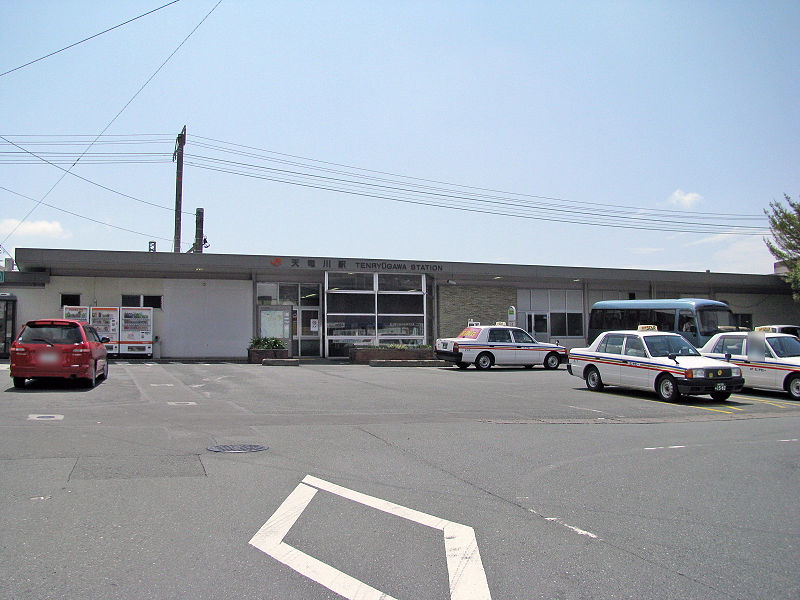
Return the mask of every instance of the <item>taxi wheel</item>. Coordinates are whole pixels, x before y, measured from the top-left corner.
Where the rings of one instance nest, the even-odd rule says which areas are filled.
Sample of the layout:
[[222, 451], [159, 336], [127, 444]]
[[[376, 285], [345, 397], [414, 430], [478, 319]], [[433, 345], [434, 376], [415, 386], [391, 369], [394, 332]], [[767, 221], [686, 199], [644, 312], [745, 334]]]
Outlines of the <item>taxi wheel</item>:
[[559, 356], [555, 353], [550, 352], [545, 358], [544, 363], [545, 369], [557, 369], [560, 363]]
[[585, 380], [587, 388], [592, 391], [601, 391], [604, 386], [599, 371], [594, 367], [589, 367], [585, 374]]
[[109, 368], [107, 360], [104, 364], [104, 368], [101, 377], [104, 381], [107, 380], [108, 376]]
[[485, 352], [482, 353], [476, 358], [475, 365], [478, 370], [486, 370], [492, 367], [493, 363], [493, 358], [491, 354]]
[[793, 400], [800, 400], [800, 375], [794, 375], [788, 380], [786, 388]]
[[457, 362], [456, 365], [459, 369], [463, 370], [467, 368], [468, 368], [469, 364], [470, 363], [464, 362]]
[[25, 380], [27, 380], [23, 377], [13, 377], [13, 384], [15, 388], [23, 388], [25, 384]]
[[656, 382], [655, 388], [658, 395], [663, 401], [672, 402], [677, 401], [680, 397], [677, 385], [674, 378], [668, 374], [662, 374]]

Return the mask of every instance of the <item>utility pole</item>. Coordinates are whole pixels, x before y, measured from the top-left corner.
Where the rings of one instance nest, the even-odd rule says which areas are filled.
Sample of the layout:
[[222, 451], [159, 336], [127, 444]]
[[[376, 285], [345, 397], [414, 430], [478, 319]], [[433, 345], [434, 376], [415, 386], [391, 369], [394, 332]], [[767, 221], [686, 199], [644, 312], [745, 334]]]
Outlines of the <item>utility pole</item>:
[[203, 234], [204, 212], [204, 208], [196, 208], [195, 234], [195, 238], [193, 252], [202, 254], [205, 240]]
[[181, 235], [182, 188], [183, 170], [183, 150], [186, 140], [186, 128], [185, 124], [181, 132], [177, 137], [175, 148], [173, 155], [173, 161], [177, 161], [176, 184], [175, 215], [174, 248], [174, 253], [180, 253]]

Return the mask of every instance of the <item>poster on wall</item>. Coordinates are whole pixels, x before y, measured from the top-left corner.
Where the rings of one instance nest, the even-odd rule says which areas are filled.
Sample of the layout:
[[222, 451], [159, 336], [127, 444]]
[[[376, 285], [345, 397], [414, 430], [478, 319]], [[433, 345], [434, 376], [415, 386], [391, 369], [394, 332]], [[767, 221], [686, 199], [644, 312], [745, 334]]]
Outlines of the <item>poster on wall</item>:
[[117, 307], [91, 307], [91, 323], [98, 333], [101, 338], [106, 337], [110, 339], [105, 345], [107, 351], [112, 354], [117, 354], [119, 351], [119, 315], [120, 309]]
[[124, 354], [152, 355], [153, 349], [153, 307], [120, 307], [120, 322], [119, 353]]
[[89, 306], [63, 306], [63, 318], [66, 319], [76, 320], [84, 322], [89, 322], [90, 317], [89, 312]]

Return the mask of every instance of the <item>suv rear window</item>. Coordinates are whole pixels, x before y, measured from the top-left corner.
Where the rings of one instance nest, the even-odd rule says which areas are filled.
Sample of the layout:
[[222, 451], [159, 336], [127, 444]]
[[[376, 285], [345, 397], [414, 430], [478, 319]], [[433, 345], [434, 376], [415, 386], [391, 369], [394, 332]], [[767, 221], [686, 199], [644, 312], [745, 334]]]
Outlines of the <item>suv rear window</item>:
[[81, 343], [83, 340], [80, 329], [77, 325], [38, 324], [27, 324], [17, 341], [32, 344], [40, 343], [45, 344], [70, 344]]

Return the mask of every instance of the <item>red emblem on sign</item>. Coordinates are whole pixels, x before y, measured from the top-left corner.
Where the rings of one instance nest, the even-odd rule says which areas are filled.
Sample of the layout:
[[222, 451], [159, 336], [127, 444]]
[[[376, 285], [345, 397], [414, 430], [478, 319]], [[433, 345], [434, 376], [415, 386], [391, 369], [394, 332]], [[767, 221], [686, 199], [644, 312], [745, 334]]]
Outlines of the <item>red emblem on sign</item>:
[[280, 257], [277, 257], [270, 261], [273, 266], [280, 266], [282, 261]]

